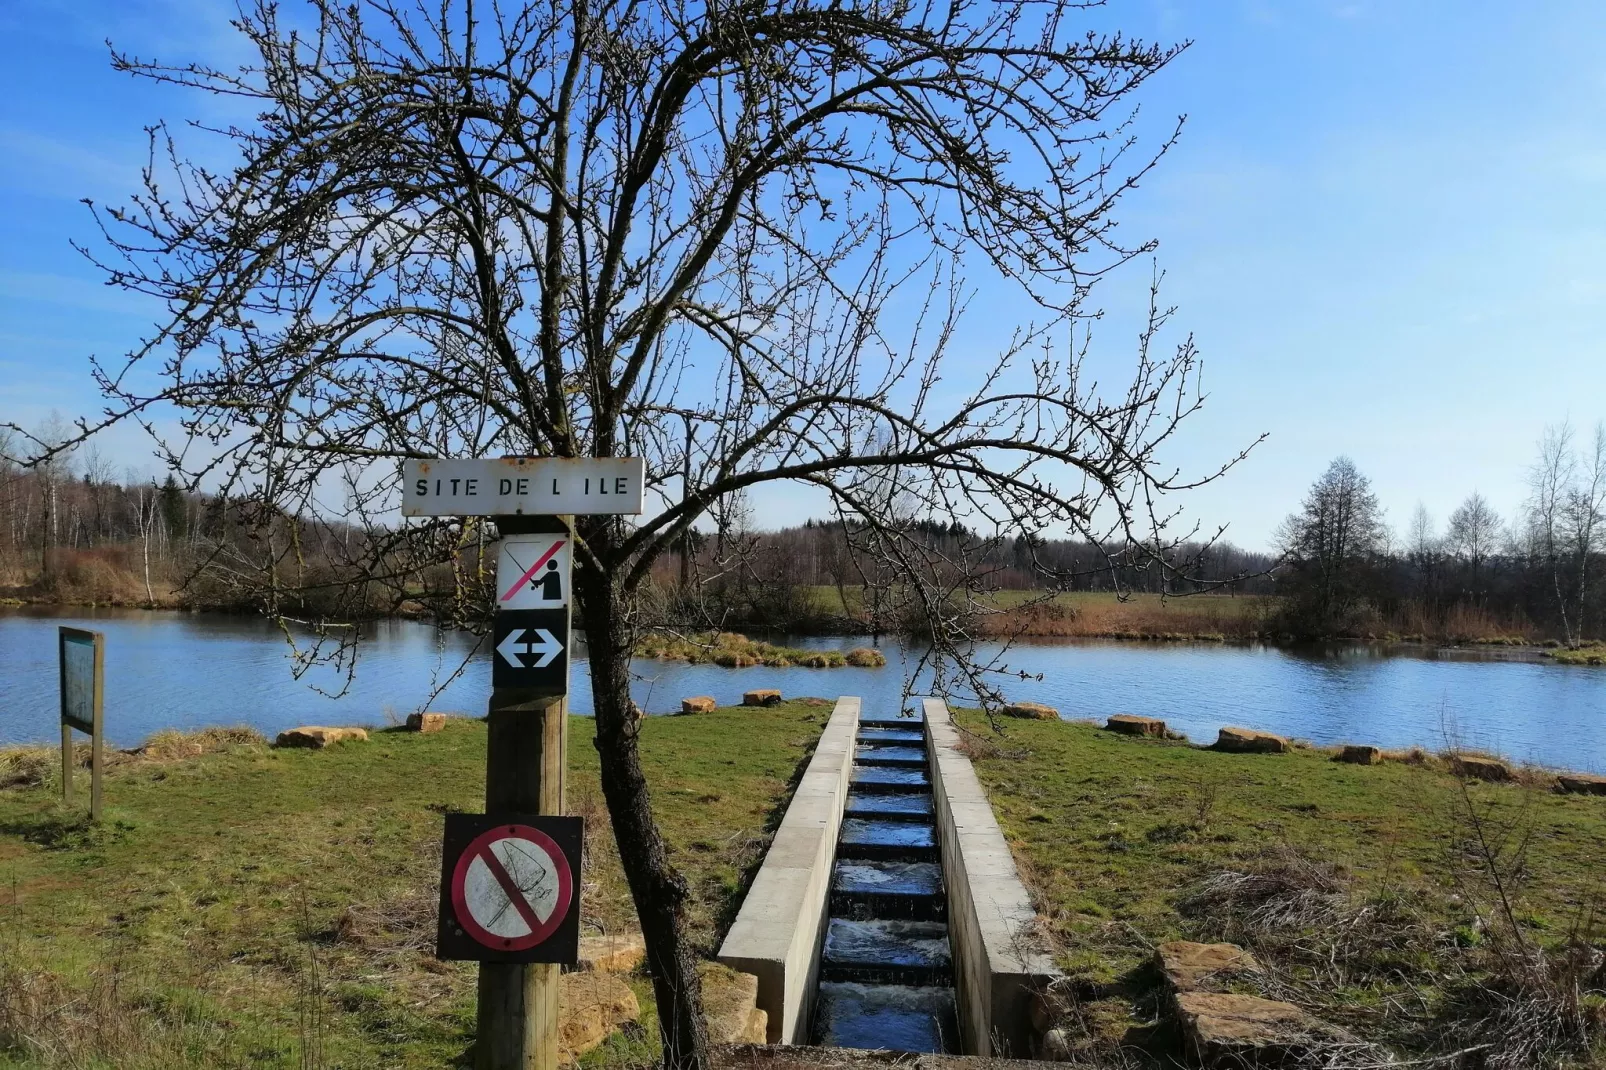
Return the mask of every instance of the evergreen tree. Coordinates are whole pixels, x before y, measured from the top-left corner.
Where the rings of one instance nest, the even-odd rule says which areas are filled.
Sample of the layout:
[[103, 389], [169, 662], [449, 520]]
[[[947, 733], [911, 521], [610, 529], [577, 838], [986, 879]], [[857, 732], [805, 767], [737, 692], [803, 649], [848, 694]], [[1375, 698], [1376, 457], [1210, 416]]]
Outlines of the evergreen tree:
[[170, 538], [177, 540], [182, 539], [187, 533], [187, 505], [184, 492], [170, 472], [160, 489], [160, 511], [165, 528]]

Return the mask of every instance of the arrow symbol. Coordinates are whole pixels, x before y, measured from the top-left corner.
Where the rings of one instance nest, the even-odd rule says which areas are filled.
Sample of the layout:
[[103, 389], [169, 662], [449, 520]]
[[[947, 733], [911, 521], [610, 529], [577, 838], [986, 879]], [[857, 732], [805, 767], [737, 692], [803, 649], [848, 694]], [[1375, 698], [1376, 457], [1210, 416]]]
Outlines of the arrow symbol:
[[519, 654], [527, 651], [528, 646], [519, 641], [525, 630], [515, 627], [497, 646], [495, 650], [515, 668], [524, 668], [524, 662], [520, 659]]
[[[515, 668], [545, 668], [564, 650], [564, 645], [549, 630], [542, 628], [528, 629], [536, 637], [527, 642], [521, 640], [527, 629], [515, 628], [496, 646], [496, 652]], [[520, 655], [538, 658], [532, 665], [526, 666]]]
[[532, 656], [540, 654], [540, 659], [534, 663], [533, 668], [544, 668], [554, 660], [563, 650], [563, 645], [546, 629], [537, 628], [533, 630], [536, 636], [542, 637], [542, 642], [538, 643], [532, 641], [526, 644], [526, 652]]

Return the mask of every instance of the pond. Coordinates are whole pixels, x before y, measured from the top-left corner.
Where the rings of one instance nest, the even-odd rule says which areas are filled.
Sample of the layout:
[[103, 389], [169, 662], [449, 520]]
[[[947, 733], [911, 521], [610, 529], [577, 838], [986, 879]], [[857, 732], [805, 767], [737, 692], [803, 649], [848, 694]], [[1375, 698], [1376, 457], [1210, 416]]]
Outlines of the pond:
[[[1004, 680], [1007, 697], [1049, 703], [1071, 719], [1125, 712], [1161, 717], [1196, 741], [1210, 742], [1222, 724], [1258, 728], [1326, 744], [1344, 742], [1440, 749], [1449, 741], [1543, 764], [1592, 771], [1606, 769], [1606, 670], [1428, 650], [1345, 645], [1289, 649], [1259, 645], [1161, 644], [1053, 640], [1016, 644], [1006, 661], [1031, 678]], [[472, 637], [410, 622], [388, 620], [369, 627], [348, 686], [340, 674], [318, 666], [294, 680], [290, 650], [282, 634], [263, 620], [222, 615], [67, 609], [0, 611], [0, 743], [51, 742], [58, 739], [56, 629], [61, 623], [94, 628], [106, 633], [106, 726], [112, 743], [131, 747], [159, 729], [247, 723], [269, 734], [300, 723], [383, 724], [421, 708], [479, 715], [489, 693], [490, 660]], [[870, 711], [900, 706], [913, 671], [916, 649], [883, 640], [886, 669], [735, 668], [637, 660], [634, 698], [650, 714], [675, 711], [682, 697], [706, 694], [731, 704], [749, 687], [778, 687], [789, 695], [861, 695]], [[589, 679], [583, 654], [572, 673], [572, 710], [590, 713]], [[815, 647], [850, 647], [866, 641], [851, 636], [791, 641]]]

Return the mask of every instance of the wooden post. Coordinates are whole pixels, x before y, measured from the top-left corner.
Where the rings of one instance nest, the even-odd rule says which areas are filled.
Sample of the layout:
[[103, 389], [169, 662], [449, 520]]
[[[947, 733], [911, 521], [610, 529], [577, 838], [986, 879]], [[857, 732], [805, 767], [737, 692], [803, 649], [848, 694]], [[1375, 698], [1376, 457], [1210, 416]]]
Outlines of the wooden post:
[[[522, 689], [494, 689], [489, 703], [485, 813], [511, 812], [544, 815], [564, 814], [568, 706], [565, 692], [557, 695]], [[479, 965], [477, 1070], [558, 1070], [558, 1000], [560, 965], [485, 963]], [[550, 533], [572, 534], [572, 518], [548, 516], [497, 516], [499, 535]]]
[[97, 634], [94, 645], [93, 670], [93, 729], [91, 741], [91, 778], [90, 817], [93, 822], [101, 821], [102, 814], [103, 726], [104, 658], [105, 645], [103, 636]]
[[73, 729], [63, 721], [61, 728], [62, 756], [62, 800], [64, 806], [71, 806], [73, 799]]

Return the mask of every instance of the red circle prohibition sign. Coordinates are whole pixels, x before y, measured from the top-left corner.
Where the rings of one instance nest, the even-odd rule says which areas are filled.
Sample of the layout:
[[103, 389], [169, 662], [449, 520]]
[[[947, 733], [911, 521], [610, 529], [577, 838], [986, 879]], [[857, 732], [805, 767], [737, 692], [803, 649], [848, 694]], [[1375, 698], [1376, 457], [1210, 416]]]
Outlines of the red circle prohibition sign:
[[471, 938], [489, 948], [506, 951], [524, 951], [541, 944], [557, 930], [568, 913], [573, 896], [573, 876], [566, 856], [552, 838], [529, 825], [499, 825], [477, 836], [460, 855], [452, 876], [451, 897], [459, 925]]

